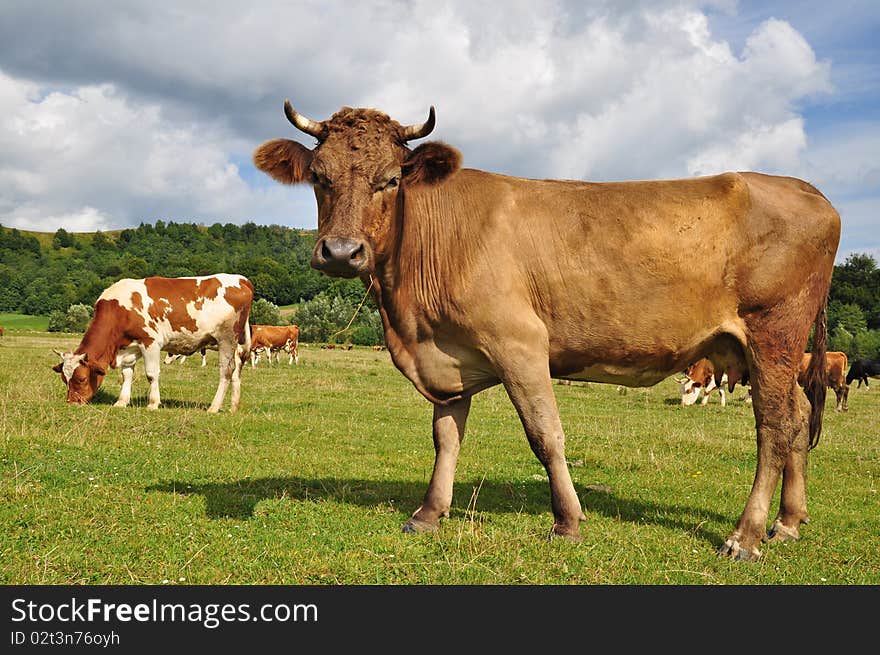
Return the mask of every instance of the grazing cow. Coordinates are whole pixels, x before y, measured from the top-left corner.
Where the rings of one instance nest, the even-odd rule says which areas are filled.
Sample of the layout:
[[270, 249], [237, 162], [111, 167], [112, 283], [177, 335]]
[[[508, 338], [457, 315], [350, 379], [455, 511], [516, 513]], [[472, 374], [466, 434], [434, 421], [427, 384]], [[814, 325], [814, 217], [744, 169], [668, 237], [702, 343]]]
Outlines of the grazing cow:
[[283, 350], [289, 354], [289, 364], [298, 363], [298, 349], [299, 329], [297, 325], [282, 326], [260, 325], [251, 325], [251, 364], [253, 368], [259, 362], [259, 353], [262, 349], [271, 365], [274, 352], [276, 362], [280, 361], [278, 353]]
[[[162, 362], [167, 365], [176, 361], [182, 364], [186, 361], [188, 355], [172, 354], [168, 354]], [[201, 366], [204, 367], [207, 365], [206, 350], [208, 348], [203, 348], [199, 351], [202, 357], [202, 361]]]
[[716, 384], [714, 367], [710, 359], [704, 358], [689, 366], [683, 373], [683, 377], [675, 379], [680, 384], [681, 406], [689, 406], [695, 404], [702, 390], [703, 398], [700, 405], [706, 405], [713, 390], [717, 388], [719, 392], [722, 406], [726, 406], [725, 391], [723, 385], [728, 383], [727, 373], [722, 374], [720, 379]]
[[880, 359], [873, 360], [864, 358], [860, 358], [854, 360], [846, 377], [846, 384], [851, 384], [854, 379], [858, 381], [857, 387], [860, 388], [863, 381], [868, 390], [870, 389], [869, 382], [869, 377], [880, 378]]
[[[849, 386], [845, 379], [848, 362], [847, 356], [844, 352], [836, 351], [828, 351], [826, 355], [826, 376], [827, 386], [835, 391], [836, 399], [836, 411], [848, 411], [847, 405]], [[809, 367], [812, 357], [811, 353], [804, 353], [801, 360], [798, 378], [798, 385], [805, 386]]]
[[130, 401], [134, 364], [143, 356], [146, 375], [150, 385], [147, 409], [158, 409], [160, 402], [159, 385], [160, 352], [188, 355], [206, 347], [216, 347], [219, 352], [220, 382], [208, 411], [214, 413], [219, 411], [230, 383], [232, 383], [231, 412], [238, 408], [240, 397], [240, 379], [242, 364], [250, 349], [250, 332], [247, 321], [253, 298], [253, 285], [241, 275], [219, 274], [202, 277], [123, 279], [108, 287], [95, 302], [94, 315], [78, 347], [71, 353], [56, 352], [63, 360], [52, 369], [60, 373], [67, 388], [67, 401], [73, 403], [86, 403], [95, 395], [109, 367], [121, 369], [123, 383], [116, 406], [125, 407]]
[[5, 334], [5, 328], [2, 326], [0, 326], [0, 337], [3, 337]]
[[[733, 173], [677, 180], [599, 183], [518, 178], [460, 167], [461, 153], [442, 142], [428, 142], [410, 150], [407, 142], [427, 136], [436, 124], [433, 106], [425, 123], [405, 126], [376, 110], [344, 107], [324, 122], [307, 119], [285, 102], [287, 120], [318, 141], [312, 150], [291, 139], [272, 139], [255, 148], [254, 165], [282, 183], [311, 183], [318, 203], [318, 235], [310, 265], [331, 276], [361, 279], [370, 292], [383, 322], [385, 342], [396, 366], [433, 405], [434, 469], [423, 502], [403, 527], [405, 532], [436, 530], [451, 506], [454, 471], [473, 394], [501, 383], [518, 413], [531, 447], [548, 474], [554, 520], [552, 534], [577, 539], [584, 514], [566, 463], [563, 431], [551, 381], [554, 377], [631, 386], [652, 386], [704, 356], [729, 377], [729, 390], [747, 369], [754, 393], [758, 460], [754, 482], [742, 514], [718, 551], [723, 555], [748, 560], [758, 559], [775, 488], [782, 477], [781, 505], [768, 537], [777, 540], [798, 538], [800, 524], [808, 520], [805, 481], [808, 451], [820, 438], [823, 409], [827, 295], [840, 235], [840, 216], [820, 192], [802, 180], [754, 173]], [[806, 398], [797, 385], [798, 366], [813, 324], [817, 328]]]

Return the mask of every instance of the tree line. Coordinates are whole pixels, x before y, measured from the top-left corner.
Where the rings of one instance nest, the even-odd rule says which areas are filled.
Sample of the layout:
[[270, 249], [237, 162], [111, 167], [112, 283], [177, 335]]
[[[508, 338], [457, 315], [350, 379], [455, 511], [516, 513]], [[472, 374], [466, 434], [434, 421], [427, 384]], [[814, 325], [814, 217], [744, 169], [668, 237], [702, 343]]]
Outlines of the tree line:
[[[111, 232], [73, 233], [61, 228], [54, 233], [27, 232], [0, 226], [0, 311], [49, 316], [50, 330], [82, 332], [91, 316], [91, 309], [101, 292], [119, 279], [158, 276], [174, 277], [208, 275], [222, 272], [237, 273], [247, 276], [255, 286], [255, 302], [251, 323], [282, 324], [308, 316], [312, 323], [300, 326], [304, 340], [332, 340], [370, 345], [382, 343], [382, 332], [375, 306], [368, 298], [347, 331], [334, 334], [348, 323], [366, 293], [360, 280], [331, 279], [309, 267], [317, 231], [293, 229], [276, 225], [264, 226], [251, 222], [241, 225], [215, 223], [209, 226], [158, 220], [155, 224], [141, 223], [138, 227]], [[282, 320], [279, 306], [296, 304], [298, 312]], [[334, 321], [346, 314], [343, 324], [336, 326]]]
[[[331, 279], [310, 268], [309, 263], [317, 232], [274, 225], [215, 223], [211, 225], [158, 221], [119, 231], [73, 234], [62, 228], [53, 233], [34, 233], [0, 227], [0, 311], [50, 316], [53, 328], [80, 332], [84, 309], [88, 312], [102, 291], [120, 278], [140, 278], [152, 275], [174, 277], [212, 274], [222, 272], [241, 273], [254, 283], [256, 299], [252, 319], [254, 323], [283, 324], [279, 306], [297, 304], [295, 315], [287, 319], [298, 323], [304, 341], [348, 341], [365, 344], [382, 343], [381, 324], [374, 304], [368, 298], [349, 328], [340, 334], [364, 298], [364, 288], [358, 280]], [[875, 259], [867, 254], [853, 254], [834, 268], [828, 307], [829, 349], [846, 352], [849, 357], [880, 357], [880, 270]]]

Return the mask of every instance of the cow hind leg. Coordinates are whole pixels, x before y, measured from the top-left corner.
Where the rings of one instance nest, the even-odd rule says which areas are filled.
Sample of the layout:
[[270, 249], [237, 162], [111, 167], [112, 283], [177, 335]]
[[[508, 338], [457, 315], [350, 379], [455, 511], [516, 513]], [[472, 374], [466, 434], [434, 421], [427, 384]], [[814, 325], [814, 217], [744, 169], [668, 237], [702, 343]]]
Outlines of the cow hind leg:
[[241, 390], [241, 376], [243, 365], [243, 359], [238, 356], [237, 347], [233, 355], [233, 367], [231, 381], [230, 413], [236, 412], [240, 404]]
[[158, 409], [161, 402], [159, 388], [159, 381], [161, 354], [160, 350], [154, 344], [143, 352], [145, 372], [149, 385], [149, 391], [147, 409], [154, 410]]
[[434, 405], [433, 426], [433, 438], [435, 450], [435, 461], [432, 476], [422, 504], [405, 524], [402, 529], [405, 533], [436, 531], [439, 527], [441, 517], [448, 517], [452, 501], [454, 476], [461, 442], [464, 436], [465, 426], [471, 403], [470, 398], [465, 398], [447, 406]]
[[762, 555], [759, 546], [767, 537], [766, 527], [771, 501], [784, 468], [784, 482], [779, 514], [775, 524], [775, 533], [786, 533], [786, 538], [797, 538], [797, 526], [807, 520], [805, 487], [806, 455], [809, 444], [808, 418], [810, 405], [797, 383], [797, 366], [802, 346], [789, 353], [791, 342], [784, 338], [780, 339], [764, 335], [763, 343], [750, 342], [750, 377], [757, 432], [757, 464], [753, 484], [744, 509], [735, 527], [719, 550], [719, 555], [731, 557], [738, 560], [755, 561]]
[[797, 413], [800, 419], [797, 430], [785, 461], [783, 469], [779, 511], [764, 541], [768, 542], [794, 540], [800, 538], [799, 526], [810, 522], [806, 504], [806, 481], [807, 459], [809, 448], [809, 421], [810, 405], [805, 395], [797, 393], [796, 398], [798, 405]]
[[[220, 411], [227, 391], [236, 369], [235, 356], [235, 350], [234, 346], [224, 344], [218, 348], [219, 370], [219, 381], [217, 390], [210, 406], [207, 411], [210, 413], [216, 413]], [[240, 367], [239, 370], [239, 380], [240, 378]]]

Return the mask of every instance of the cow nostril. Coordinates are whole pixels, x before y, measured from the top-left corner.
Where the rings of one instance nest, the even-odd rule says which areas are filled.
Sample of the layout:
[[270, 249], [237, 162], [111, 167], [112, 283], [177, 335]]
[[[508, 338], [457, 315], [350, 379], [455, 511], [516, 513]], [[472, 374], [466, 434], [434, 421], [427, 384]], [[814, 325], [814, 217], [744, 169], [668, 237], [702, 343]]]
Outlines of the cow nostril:
[[326, 240], [322, 241], [321, 254], [325, 260], [329, 260], [333, 258], [332, 253], [328, 247]]
[[351, 261], [355, 261], [363, 258], [364, 248], [362, 243], [357, 245], [357, 247], [351, 252], [350, 259]]

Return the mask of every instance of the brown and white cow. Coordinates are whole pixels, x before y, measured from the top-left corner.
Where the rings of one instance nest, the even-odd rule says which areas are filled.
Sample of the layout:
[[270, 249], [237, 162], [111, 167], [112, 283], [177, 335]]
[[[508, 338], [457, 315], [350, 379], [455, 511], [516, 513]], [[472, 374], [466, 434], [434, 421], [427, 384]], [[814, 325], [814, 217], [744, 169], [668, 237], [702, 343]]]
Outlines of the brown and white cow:
[[123, 279], [108, 287], [95, 302], [94, 315], [78, 347], [71, 353], [56, 352], [63, 360], [52, 368], [60, 373], [67, 388], [67, 401], [73, 403], [86, 403], [95, 395], [109, 367], [121, 369], [123, 383], [116, 406], [123, 407], [130, 403], [134, 364], [143, 356], [146, 376], [150, 384], [147, 409], [157, 409], [160, 403], [159, 376], [161, 353], [189, 355], [206, 347], [216, 347], [219, 353], [220, 382], [208, 412], [219, 412], [230, 382], [232, 386], [230, 409], [235, 412], [240, 402], [240, 380], [242, 364], [250, 350], [250, 333], [248, 319], [253, 298], [253, 285], [242, 275], [218, 274], [202, 277]]
[[[318, 141], [312, 150], [290, 139], [272, 139], [255, 148], [254, 165], [282, 183], [311, 183], [318, 203], [318, 236], [311, 264], [328, 275], [361, 279], [370, 291], [383, 321], [385, 341], [396, 366], [433, 405], [434, 470], [423, 502], [404, 526], [404, 532], [436, 530], [451, 506], [454, 472], [473, 394], [502, 383], [519, 415], [531, 447], [548, 472], [555, 534], [576, 539], [584, 516], [565, 458], [564, 436], [551, 379], [564, 378], [634, 386], [652, 386], [704, 356], [723, 372], [748, 371], [753, 388], [758, 450], [757, 472], [745, 508], [718, 552], [739, 559], [758, 559], [776, 486], [782, 476], [781, 503], [769, 534], [774, 539], [798, 538], [800, 524], [807, 520], [805, 477], [808, 450], [820, 437], [825, 390], [826, 300], [840, 233], [840, 216], [820, 192], [802, 180], [746, 172], [676, 180], [602, 183], [517, 178], [461, 167], [461, 153], [442, 142], [429, 142], [410, 150], [407, 142], [427, 136], [436, 124], [433, 106], [425, 123], [405, 126], [376, 110], [344, 107], [324, 122], [306, 118], [285, 101], [287, 120]], [[813, 408], [797, 385], [798, 366], [813, 323], [817, 327], [807, 393]]]
[[269, 364], [272, 364], [272, 358], [274, 353], [276, 362], [280, 361], [279, 354], [282, 350], [289, 354], [289, 364], [298, 363], [298, 349], [299, 329], [297, 325], [280, 326], [264, 325], [251, 325], [251, 362], [252, 368], [258, 364], [260, 351], [265, 352]]
[[[834, 390], [836, 397], [836, 411], [848, 411], [848, 398], [849, 386], [846, 380], [846, 374], [848, 366], [848, 358], [846, 353], [838, 351], [828, 351], [826, 355], [826, 378], [828, 387]], [[806, 382], [812, 355], [808, 353], [804, 353], [801, 360], [797, 383], [804, 387]]]
[[691, 406], [699, 399], [701, 392], [703, 393], [701, 405], [706, 405], [713, 390], [718, 389], [721, 406], [726, 406], [726, 401], [724, 385], [728, 383], [728, 377], [726, 373], [722, 374], [720, 380], [716, 383], [714, 367], [710, 359], [704, 358], [692, 363], [683, 373], [683, 377], [675, 379], [680, 384], [681, 406]]

